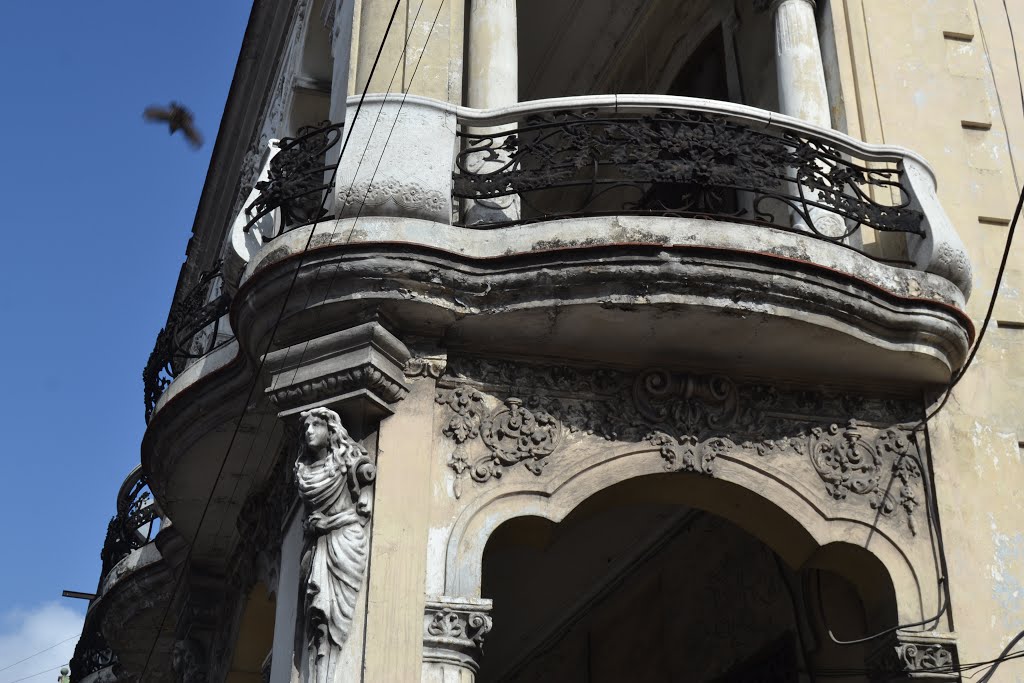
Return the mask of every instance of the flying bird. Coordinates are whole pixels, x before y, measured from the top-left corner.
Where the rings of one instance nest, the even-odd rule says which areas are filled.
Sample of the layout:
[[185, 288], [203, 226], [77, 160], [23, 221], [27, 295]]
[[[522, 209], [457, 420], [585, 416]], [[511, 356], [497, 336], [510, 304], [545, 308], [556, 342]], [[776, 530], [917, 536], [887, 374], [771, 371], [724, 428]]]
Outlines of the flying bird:
[[194, 148], [198, 149], [203, 144], [203, 138], [195, 127], [192, 112], [176, 102], [171, 102], [168, 107], [156, 106], [148, 106], [143, 113], [143, 117], [146, 121], [167, 124], [171, 135], [180, 130], [182, 131], [186, 138]]

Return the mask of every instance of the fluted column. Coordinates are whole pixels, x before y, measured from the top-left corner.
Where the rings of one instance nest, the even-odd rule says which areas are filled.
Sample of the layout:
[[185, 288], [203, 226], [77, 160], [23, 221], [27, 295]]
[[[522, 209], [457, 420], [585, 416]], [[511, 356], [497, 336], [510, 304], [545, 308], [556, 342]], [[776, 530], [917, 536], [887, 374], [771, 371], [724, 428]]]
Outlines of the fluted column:
[[[467, 105], [474, 108], [489, 109], [507, 106], [518, 102], [518, 44], [516, 0], [470, 0], [467, 52]], [[466, 222], [516, 220], [520, 217], [520, 205], [518, 195], [508, 196], [466, 203]], [[476, 173], [485, 173], [500, 170], [511, 160], [509, 154], [500, 149], [493, 158], [484, 159], [484, 154], [478, 157], [477, 167], [470, 169]], [[494, 132], [495, 129], [472, 131], [483, 133]], [[502, 139], [495, 139], [495, 146], [500, 146]]]
[[[800, 119], [824, 128], [831, 128], [831, 116], [822, 58], [816, 23], [814, 0], [775, 0], [769, 4], [774, 16], [777, 76], [780, 113]], [[846, 224], [839, 215], [818, 207], [812, 207], [809, 211], [815, 230], [828, 237], [842, 236], [846, 231]], [[805, 217], [794, 216], [794, 224], [808, 230]], [[810, 194], [809, 199], [818, 200], [816, 196]]]

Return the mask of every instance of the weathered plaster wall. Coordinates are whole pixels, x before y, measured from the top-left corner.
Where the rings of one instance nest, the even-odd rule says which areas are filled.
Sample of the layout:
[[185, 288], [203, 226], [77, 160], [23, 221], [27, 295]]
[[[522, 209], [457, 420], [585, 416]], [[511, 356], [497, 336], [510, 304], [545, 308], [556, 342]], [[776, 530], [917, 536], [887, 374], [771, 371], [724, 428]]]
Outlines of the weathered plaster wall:
[[[963, 237], [975, 267], [974, 296], [968, 308], [979, 326], [989, 300], [1024, 165], [1024, 114], [1002, 0], [940, 0], [893, 3], [886, 0], [831, 0], [850, 133], [869, 141], [905, 145], [924, 155], [936, 168], [940, 199]], [[1018, 390], [1024, 382], [1020, 353], [1024, 350], [1024, 304], [1018, 292], [1024, 284], [1024, 261], [1018, 239], [996, 311], [996, 319], [971, 370], [957, 388], [945, 410], [931, 424], [938, 503], [945, 542], [952, 599], [952, 624], [959, 636], [961, 662], [992, 658], [1024, 625], [1024, 498], [1020, 492], [1024, 471], [1019, 442], [1024, 439], [1024, 403]], [[1018, 40], [1024, 33], [1024, 3], [1008, 2]], [[1024, 666], [1009, 662], [995, 680], [1024, 680]]]

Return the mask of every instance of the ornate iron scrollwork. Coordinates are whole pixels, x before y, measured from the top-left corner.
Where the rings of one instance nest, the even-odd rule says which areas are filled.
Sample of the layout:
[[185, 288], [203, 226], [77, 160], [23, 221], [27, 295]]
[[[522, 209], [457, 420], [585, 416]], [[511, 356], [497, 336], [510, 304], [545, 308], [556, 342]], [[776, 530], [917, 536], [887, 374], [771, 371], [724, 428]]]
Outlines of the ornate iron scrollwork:
[[159, 529], [156, 522], [160, 515], [160, 508], [153, 499], [145, 476], [138, 467], [124, 482], [118, 496], [116, 513], [110, 520], [101, 554], [101, 578], [107, 574], [110, 569], [133, 550], [141, 548], [152, 540]]
[[[655, 215], [729, 220], [793, 230], [792, 213], [818, 238], [840, 243], [862, 227], [923, 235], [923, 214], [911, 207], [911, 197], [899, 159], [859, 163], [846, 157], [840, 150], [807, 134], [755, 128], [724, 115], [687, 111], [664, 111], [648, 116], [599, 114], [591, 111], [564, 111], [532, 115], [514, 130], [503, 129], [485, 133], [460, 132], [464, 149], [457, 157], [452, 196], [474, 202], [519, 194], [524, 216], [518, 220], [473, 223], [464, 227], [485, 228], [557, 218], [617, 214]], [[842, 218], [843, 229], [837, 234], [817, 230], [810, 213], [818, 208]], [[878, 201], [882, 197], [892, 197], [891, 204]]]
[[193, 359], [200, 358], [228, 342], [231, 338], [221, 333], [219, 320], [229, 311], [231, 296], [222, 288], [221, 265], [219, 261], [212, 269], [202, 274], [196, 284], [189, 293], [172, 306], [166, 325], [158, 334], [154, 348], [143, 371], [144, 395], [147, 423], [158, 400], [176, 375]]
[[260, 194], [246, 210], [252, 218], [243, 229], [246, 233], [255, 223], [275, 209], [281, 209], [282, 231], [318, 220], [324, 216], [324, 192], [329, 189], [328, 175], [337, 167], [337, 162], [330, 164], [326, 163], [327, 153], [340, 140], [343, 124], [325, 121], [318, 124], [300, 128], [296, 137], [282, 139], [277, 145], [279, 150], [270, 162], [268, 179], [256, 183], [256, 189]]
[[108, 645], [97, 624], [92, 624], [88, 621], [78, 642], [73, 656], [70, 662], [71, 681], [81, 681], [100, 670], [118, 665], [117, 657]]

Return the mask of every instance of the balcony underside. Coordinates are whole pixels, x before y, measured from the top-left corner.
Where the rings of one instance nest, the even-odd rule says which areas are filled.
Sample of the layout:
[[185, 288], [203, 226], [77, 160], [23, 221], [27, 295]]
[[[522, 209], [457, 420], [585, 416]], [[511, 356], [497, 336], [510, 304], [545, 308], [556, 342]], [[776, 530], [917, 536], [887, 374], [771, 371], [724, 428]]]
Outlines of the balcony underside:
[[[911, 395], [946, 381], [963, 362], [972, 336], [960, 289], [941, 276], [880, 263], [845, 247], [797, 233], [708, 220], [619, 216], [546, 222], [481, 231], [407, 218], [376, 217], [321, 223], [304, 255], [310, 227], [293, 230], [267, 244], [246, 272], [232, 306], [230, 322], [239, 342], [222, 347], [178, 376], [157, 405], [143, 444], [143, 465], [158, 500], [184, 537], [195, 538], [194, 558], [223, 570], [238, 539], [235, 520], [243, 500], [265, 484], [281, 439], [277, 410], [251, 382], [261, 354], [378, 318], [401, 340], [486, 354], [638, 367], [663, 366]], [[267, 344], [287, 294], [287, 303], [273, 345]], [[247, 404], [245, 424], [235, 434], [235, 422]], [[211, 501], [205, 526], [198, 528], [206, 500]], [[212, 496], [210, 486], [223, 462], [223, 473]]]
[[[175, 586], [173, 569], [163, 556], [159, 542], [153, 542], [131, 552], [113, 567], [101, 584], [98, 599], [91, 605], [88, 619], [97, 621], [106, 639], [119, 661], [119, 669], [128, 675], [138, 675], [146, 669], [144, 680], [160, 683], [174, 680], [170, 659], [176, 615], [168, 608]], [[155, 643], [158, 633], [162, 634]]]
[[301, 268], [275, 343], [290, 344], [357, 322], [370, 311], [379, 312], [401, 333], [436, 339], [448, 348], [470, 348], [479, 353], [545, 356], [597, 363], [690, 366], [816, 382], [849, 382], [900, 391], [945, 382], [964, 359], [972, 333], [960, 290], [942, 277], [879, 263], [850, 249], [796, 233], [707, 220], [618, 216], [557, 221], [485, 231], [461, 229], [413, 219], [367, 218], [319, 225], [305, 257], [297, 257], [309, 239], [309, 227], [293, 231], [270, 243], [249, 269], [235, 308], [235, 329], [251, 357], [263, 350], [274, 319], [264, 311], [278, 311], [300, 261]]

